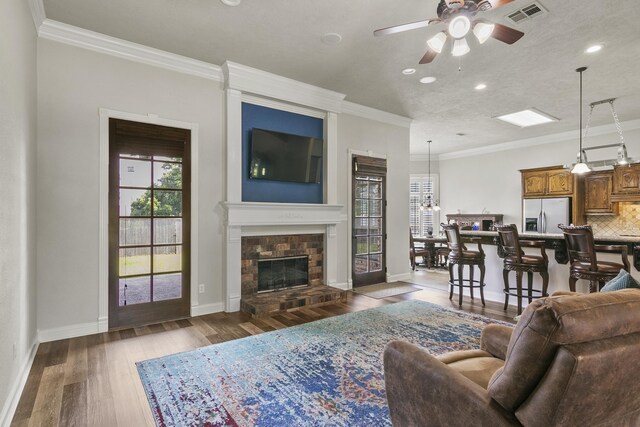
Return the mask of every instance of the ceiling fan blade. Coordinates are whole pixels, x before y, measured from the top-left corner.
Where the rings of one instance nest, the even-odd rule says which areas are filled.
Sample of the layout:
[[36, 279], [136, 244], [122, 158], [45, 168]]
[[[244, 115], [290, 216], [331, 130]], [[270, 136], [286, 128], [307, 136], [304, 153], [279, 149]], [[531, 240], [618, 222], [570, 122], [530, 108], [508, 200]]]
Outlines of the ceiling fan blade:
[[402, 32], [425, 27], [433, 23], [439, 22], [441, 20], [436, 18], [432, 18], [426, 20], [394, 26], [389, 27], [380, 29], [374, 31], [374, 36], [380, 36]]
[[432, 62], [438, 54], [439, 53], [431, 49], [428, 49], [424, 55], [419, 62], [419, 64], [427, 64]]
[[505, 5], [510, 3], [514, 1], [515, 0], [489, 0], [492, 5], [492, 8], [497, 8]]
[[515, 0], [484, 0], [478, 3], [478, 8], [479, 10], [483, 10], [494, 9], [505, 5], [510, 3], [514, 1]]
[[496, 39], [507, 44], [512, 44], [518, 41], [522, 37], [524, 36], [524, 33], [520, 31], [506, 26], [501, 24], [495, 23], [495, 27], [491, 35], [491, 37]]

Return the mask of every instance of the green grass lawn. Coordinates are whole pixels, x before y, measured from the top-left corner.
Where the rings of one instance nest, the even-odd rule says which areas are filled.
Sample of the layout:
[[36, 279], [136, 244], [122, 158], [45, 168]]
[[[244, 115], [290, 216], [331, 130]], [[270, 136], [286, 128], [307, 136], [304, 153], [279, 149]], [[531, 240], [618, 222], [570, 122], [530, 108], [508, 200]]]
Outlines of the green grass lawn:
[[[132, 275], [149, 273], [150, 267], [150, 256], [145, 255], [120, 257], [119, 262], [119, 267], [120, 275]], [[154, 256], [154, 269], [156, 273], [160, 272], [175, 271], [181, 270], [181, 254], [158, 254]]]

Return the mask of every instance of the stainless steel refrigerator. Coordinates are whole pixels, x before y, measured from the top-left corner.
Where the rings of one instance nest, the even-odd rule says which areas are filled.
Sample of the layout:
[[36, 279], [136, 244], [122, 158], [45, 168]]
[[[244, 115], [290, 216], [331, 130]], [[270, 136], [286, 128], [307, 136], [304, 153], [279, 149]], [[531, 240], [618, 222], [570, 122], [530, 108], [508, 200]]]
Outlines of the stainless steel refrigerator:
[[559, 233], [562, 231], [557, 227], [559, 223], [569, 225], [571, 221], [571, 198], [546, 198], [544, 199], [523, 199], [523, 223], [522, 230], [526, 232], [555, 233]]

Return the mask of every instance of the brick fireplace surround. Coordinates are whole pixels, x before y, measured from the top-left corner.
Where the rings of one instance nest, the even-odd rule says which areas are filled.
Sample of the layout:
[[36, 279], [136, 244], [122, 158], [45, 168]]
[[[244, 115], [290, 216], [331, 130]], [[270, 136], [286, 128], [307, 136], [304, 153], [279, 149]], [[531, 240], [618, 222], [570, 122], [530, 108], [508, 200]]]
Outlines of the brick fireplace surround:
[[[346, 296], [346, 291], [324, 285], [324, 234], [296, 234], [294, 235], [255, 236], [241, 237], [241, 296], [240, 309], [257, 317], [265, 316], [284, 311], [307, 306], [316, 306], [344, 300]], [[309, 257], [309, 286], [303, 288], [289, 289], [257, 294], [258, 272], [258, 260], [305, 255]]]
[[309, 256], [309, 285], [319, 285], [323, 283], [323, 254], [324, 234], [299, 234], [297, 235], [275, 236], [260, 236], [242, 237], [241, 248], [241, 266], [242, 270], [241, 293], [242, 297], [252, 296], [257, 292], [258, 274], [258, 260], [305, 255]]

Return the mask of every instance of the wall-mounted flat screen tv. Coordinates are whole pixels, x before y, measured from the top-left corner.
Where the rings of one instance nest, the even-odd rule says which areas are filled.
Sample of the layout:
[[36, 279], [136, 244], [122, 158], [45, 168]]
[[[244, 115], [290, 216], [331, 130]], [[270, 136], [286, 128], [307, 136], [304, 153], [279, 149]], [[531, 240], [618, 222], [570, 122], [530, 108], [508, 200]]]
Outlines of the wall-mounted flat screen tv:
[[320, 183], [322, 178], [323, 140], [319, 139], [261, 129], [253, 128], [251, 132], [251, 149], [250, 170], [249, 174], [252, 179], [258, 179], [307, 183]]

